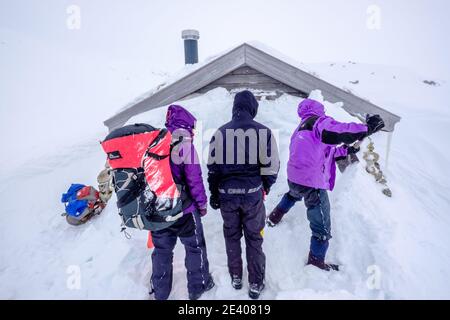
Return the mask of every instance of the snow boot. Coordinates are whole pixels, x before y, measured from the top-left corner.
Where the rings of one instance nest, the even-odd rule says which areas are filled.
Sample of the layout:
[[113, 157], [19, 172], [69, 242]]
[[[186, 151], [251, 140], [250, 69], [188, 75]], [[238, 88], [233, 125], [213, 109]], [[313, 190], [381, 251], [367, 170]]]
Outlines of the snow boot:
[[241, 277], [240, 277], [236, 275], [232, 275], [231, 278], [231, 283], [233, 288], [237, 290], [238, 290], [242, 289], [242, 285], [243, 286]]
[[339, 271], [339, 266], [335, 264], [325, 263], [324, 259], [323, 259], [316, 257], [310, 252], [309, 255], [307, 265], [312, 265], [323, 270], [328, 271], [334, 270], [335, 271]]
[[259, 284], [253, 283], [249, 285], [249, 291], [248, 293], [250, 298], [254, 300], [259, 299], [261, 293], [264, 289], [265, 287], [264, 283]]
[[192, 300], [198, 300], [202, 295], [204, 293], [212, 289], [215, 285], [214, 281], [212, 276], [210, 276], [208, 280], [204, 286], [204, 288], [202, 291], [194, 293], [189, 293], [189, 299]]
[[275, 227], [282, 219], [282, 218], [286, 212], [284, 212], [277, 207], [275, 207], [275, 209], [271, 212], [266, 221], [267, 225], [270, 227]]
[[150, 284], [149, 295], [153, 295], [155, 292], [153, 285], [153, 283], [150, 279]]

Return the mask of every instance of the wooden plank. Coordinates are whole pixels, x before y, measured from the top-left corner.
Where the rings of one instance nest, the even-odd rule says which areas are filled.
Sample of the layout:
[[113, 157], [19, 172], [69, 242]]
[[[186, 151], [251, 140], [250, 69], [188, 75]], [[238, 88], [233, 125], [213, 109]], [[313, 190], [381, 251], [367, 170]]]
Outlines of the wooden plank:
[[305, 93], [281, 83], [281, 82], [262, 73], [252, 68], [245, 66], [247, 67], [242, 67], [220, 78], [203, 88], [197, 91], [197, 93], [204, 93], [209, 91], [218, 87], [222, 87], [230, 91], [234, 89], [248, 89], [286, 93], [303, 97], [307, 95]]
[[244, 75], [237, 75], [229, 74], [221, 78], [214, 81], [213, 83], [218, 84], [253, 84], [266, 83], [266, 84], [275, 83], [277, 84], [282, 83], [266, 75], [259, 73], [260, 74]]
[[307, 92], [317, 89], [321, 90], [326, 100], [332, 102], [343, 102], [345, 110], [351, 114], [356, 115], [362, 115], [366, 113], [376, 113], [381, 115], [386, 124], [385, 131], [393, 131], [396, 123], [400, 121], [400, 117], [371, 103], [330, 84], [312, 75], [286, 63], [256, 48], [247, 45], [246, 50], [246, 64], [255, 69], [266, 74], [283, 83], [300, 91]]
[[231, 72], [231, 74], [238, 75], [247, 75], [256, 74], [260, 74], [262, 73], [254, 69], [247, 66], [245, 66], [240, 68], [239, 68]]
[[227, 89], [229, 91], [239, 89], [245, 90], [246, 89], [253, 90], [281, 92], [297, 96], [306, 97], [304, 96], [308, 96], [304, 93], [280, 83], [278, 84], [214, 84], [214, 83], [200, 89], [195, 92], [198, 93], [205, 93], [209, 91], [219, 87]]

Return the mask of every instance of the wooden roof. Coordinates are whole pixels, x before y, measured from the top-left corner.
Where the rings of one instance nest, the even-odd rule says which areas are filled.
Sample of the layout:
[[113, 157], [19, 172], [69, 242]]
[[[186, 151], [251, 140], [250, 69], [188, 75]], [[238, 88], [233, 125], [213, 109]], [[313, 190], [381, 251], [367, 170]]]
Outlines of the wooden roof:
[[400, 117], [372, 103], [314, 76], [283, 60], [254, 45], [245, 43], [206, 63], [202, 64], [191, 72], [140, 100], [131, 104], [103, 123], [111, 130], [123, 126], [131, 117], [156, 108], [168, 105], [184, 98], [196, 92], [202, 92], [201, 89], [206, 87], [215, 81], [236, 70], [243, 67], [250, 67], [270, 77], [291, 88], [308, 93], [316, 89], [321, 90], [325, 100], [332, 102], [344, 102], [343, 108], [350, 114], [363, 118], [365, 113], [378, 114], [384, 119], [386, 124], [385, 131], [393, 131], [396, 123], [400, 121]]

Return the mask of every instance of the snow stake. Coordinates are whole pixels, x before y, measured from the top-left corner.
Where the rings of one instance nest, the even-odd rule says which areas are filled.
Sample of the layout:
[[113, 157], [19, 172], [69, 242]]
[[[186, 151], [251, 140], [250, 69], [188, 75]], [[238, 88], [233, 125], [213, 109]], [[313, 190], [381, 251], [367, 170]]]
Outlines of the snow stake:
[[392, 197], [392, 190], [388, 187], [386, 178], [385, 177], [378, 161], [380, 157], [378, 153], [374, 152], [374, 144], [372, 140], [368, 137], [370, 142], [367, 147], [367, 151], [363, 153], [363, 158], [366, 162], [366, 171], [370, 174], [374, 176], [376, 181], [377, 182], [383, 185], [382, 193], [388, 197]]

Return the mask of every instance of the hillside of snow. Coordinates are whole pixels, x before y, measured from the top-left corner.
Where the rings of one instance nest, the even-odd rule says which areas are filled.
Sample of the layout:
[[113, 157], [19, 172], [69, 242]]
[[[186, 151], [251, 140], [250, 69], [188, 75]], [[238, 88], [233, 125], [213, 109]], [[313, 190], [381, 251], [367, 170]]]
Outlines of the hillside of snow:
[[[167, 79], [167, 72], [145, 68], [145, 61], [115, 61], [109, 65], [96, 56], [71, 57], [67, 51], [60, 60], [49, 60], [48, 55], [59, 48], [49, 49], [7, 36], [4, 45], [14, 47], [2, 57], [2, 92], [0, 96], [2, 156], [0, 178], [4, 183], [0, 186], [0, 299], [147, 299], [151, 269], [150, 252], [146, 247], [147, 232], [129, 230], [133, 238], [127, 240], [120, 232], [120, 221], [113, 196], [103, 214], [81, 227], [70, 227], [60, 215], [64, 209], [59, 197], [73, 182], [96, 185], [96, 176], [103, 167], [106, 158], [98, 142], [108, 133], [101, 122], [139, 95]], [[306, 265], [310, 234], [304, 205], [299, 203], [277, 228], [266, 229], [264, 247], [267, 258], [266, 287], [262, 299], [361, 299], [450, 298], [450, 214], [450, 152], [448, 146], [450, 119], [448, 83], [438, 79], [435, 86], [424, 83], [425, 78], [405, 69], [348, 62], [305, 65], [322, 79], [343, 87], [401, 116], [393, 137], [389, 165], [385, 167], [387, 133], [378, 133], [373, 139], [392, 192], [393, 198], [385, 197], [372, 177], [365, 172], [363, 161], [339, 175], [336, 188], [330, 195], [333, 235], [327, 259], [342, 264], [342, 271], [327, 273]], [[282, 96], [277, 101], [261, 101], [257, 120], [277, 131], [281, 162], [279, 180], [265, 202], [268, 213], [287, 190], [286, 171], [289, 137], [299, 121], [296, 112], [299, 99], [291, 96]], [[199, 153], [206, 159], [208, 141], [215, 129], [230, 119], [233, 96], [219, 88], [200, 97], [180, 102], [200, 120], [196, 142]], [[208, 215], [203, 219], [211, 270], [217, 285], [204, 299], [247, 299], [246, 290], [234, 291], [229, 284], [220, 212], [209, 209]], [[186, 299], [187, 295], [183, 247], [178, 243], [174, 261], [174, 285], [170, 299]], [[156, 126], [163, 126], [166, 108], [160, 108], [135, 117], [130, 122], [144, 121]], [[325, 102], [328, 113], [340, 121], [355, 121], [336, 104]], [[67, 285], [73, 265], [80, 269], [81, 287], [72, 291]], [[35, 55], [22, 57], [21, 64], [12, 66], [11, 61], [18, 58], [13, 52], [25, 51], [35, 47]], [[368, 285], [374, 270], [378, 271], [379, 287]], [[84, 80], [89, 78], [95, 86], [88, 86]], [[313, 92], [314, 98], [320, 99], [320, 92]], [[204, 179], [206, 184], [206, 169], [203, 161]], [[44, 81], [38, 78], [44, 72]]]

